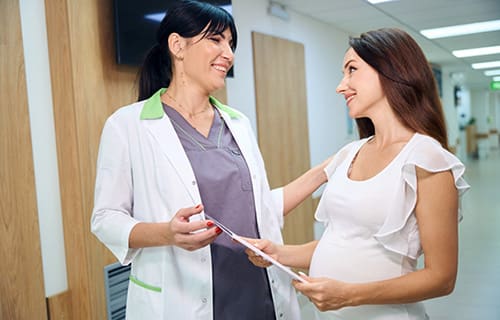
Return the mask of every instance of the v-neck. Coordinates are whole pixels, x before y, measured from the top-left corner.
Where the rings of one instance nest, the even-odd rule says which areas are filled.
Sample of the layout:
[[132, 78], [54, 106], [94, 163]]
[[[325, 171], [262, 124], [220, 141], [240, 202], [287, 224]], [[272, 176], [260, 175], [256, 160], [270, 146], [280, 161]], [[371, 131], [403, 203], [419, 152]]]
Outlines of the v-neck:
[[170, 106], [163, 103], [164, 108], [166, 113], [172, 121], [173, 125], [203, 149], [210, 148], [220, 148], [220, 141], [224, 127], [224, 123], [221, 115], [217, 108], [213, 108], [214, 110], [214, 115], [210, 129], [208, 135], [206, 137], [201, 133], [194, 127], [176, 110]]

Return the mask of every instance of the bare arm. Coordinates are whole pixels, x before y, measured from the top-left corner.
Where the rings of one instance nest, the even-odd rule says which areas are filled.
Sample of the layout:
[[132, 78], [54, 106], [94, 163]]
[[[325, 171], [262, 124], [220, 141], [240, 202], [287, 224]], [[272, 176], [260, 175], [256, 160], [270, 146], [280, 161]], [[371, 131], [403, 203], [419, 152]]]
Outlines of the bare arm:
[[284, 204], [283, 213], [286, 215], [308, 197], [324, 183], [328, 180], [324, 170], [327, 164], [331, 161], [332, 157], [330, 157], [318, 165], [312, 168], [291, 182], [284, 186], [283, 190]]
[[[249, 241], [265, 253], [271, 256], [282, 264], [290, 267], [304, 269], [308, 269], [310, 264], [313, 253], [317, 245], [318, 241], [313, 241], [300, 245], [277, 245], [265, 239], [246, 239]], [[267, 267], [272, 265], [254, 252], [248, 249], [244, 250], [253, 264], [260, 267]]]
[[423, 269], [392, 279], [360, 284], [351, 284], [329, 279], [318, 279], [310, 278], [311, 284], [294, 283], [295, 287], [310, 298], [320, 310], [338, 309], [347, 306], [352, 306], [368, 304], [394, 304], [411, 303], [449, 294], [453, 291], [457, 274], [458, 254], [458, 195], [451, 172], [430, 173], [417, 168], [418, 189], [417, 196], [416, 213], [425, 260]]

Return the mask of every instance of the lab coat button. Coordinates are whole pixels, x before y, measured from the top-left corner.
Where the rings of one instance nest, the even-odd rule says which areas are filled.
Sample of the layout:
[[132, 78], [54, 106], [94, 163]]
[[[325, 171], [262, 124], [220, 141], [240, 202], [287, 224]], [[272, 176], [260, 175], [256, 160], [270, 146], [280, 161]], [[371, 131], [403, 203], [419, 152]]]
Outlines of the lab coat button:
[[284, 314], [282, 312], [281, 314], [280, 312], [279, 317], [282, 318]]
[[202, 263], [206, 262], [206, 258], [204, 257], [202, 257], [201, 260], [201, 262], [204, 262]]
[[193, 180], [192, 183], [193, 186], [196, 185], [196, 181]]
[[202, 298], [202, 303], [205, 304], [207, 303], [207, 298]]

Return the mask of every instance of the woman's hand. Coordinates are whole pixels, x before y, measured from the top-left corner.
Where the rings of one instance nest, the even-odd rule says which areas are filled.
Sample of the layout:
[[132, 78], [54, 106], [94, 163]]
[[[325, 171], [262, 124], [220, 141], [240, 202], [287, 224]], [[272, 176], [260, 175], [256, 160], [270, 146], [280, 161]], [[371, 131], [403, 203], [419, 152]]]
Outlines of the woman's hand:
[[189, 218], [193, 215], [201, 213], [203, 209], [203, 205], [199, 205], [195, 207], [183, 208], [179, 210], [167, 225], [167, 243], [180, 247], [186, 250], [191, 251], [201, 248], [213, 242], [215, 238], [223, 231], [217, 227], [213, 228], [214, 224], [210, 220], [189, 221]]
[[[273, 258], [273, 259], [278, 260], [277, 257], [278, 245], [277, 245], [270, 241], [265, 239], [260, 239], [242, 238], [247, 241], [256, 247]], [[244, 252], [247, 254], [248, 258], [255, 266], [259, 267], [264, 268], [268, 267], [272, 265], [269, 261], [265, 260], [264, 258], [253, 251], [247, 248]]]
[[309, 282], [305, 283], [294, 280], [293, 285], [297, 290], [309, 298], [309, 299], [320, 311], [335, 310], [348, 306], [353, 306], [350, 296], [350, 286], [349, 284], [332, 279], [326, 278], [312, 278], [305, 275], [301, 275]]

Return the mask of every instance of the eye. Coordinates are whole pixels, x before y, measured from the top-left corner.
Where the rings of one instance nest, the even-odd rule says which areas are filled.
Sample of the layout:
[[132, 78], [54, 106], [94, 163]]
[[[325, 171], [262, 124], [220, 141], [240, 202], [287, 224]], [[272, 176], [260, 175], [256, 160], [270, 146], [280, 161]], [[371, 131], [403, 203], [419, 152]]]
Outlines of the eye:
[[208, 38], [210, 39], [208, 40], [214, 41], [212, 42], [219, 43], [221, 41], [221, 37], [219, 36], [212, 36]]
[[358, 69], [352, 66], [350, 66], [346, 69], [348, 70], [348, 74], [352, 74], [353, 72], [357, 70]]

